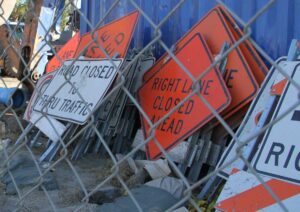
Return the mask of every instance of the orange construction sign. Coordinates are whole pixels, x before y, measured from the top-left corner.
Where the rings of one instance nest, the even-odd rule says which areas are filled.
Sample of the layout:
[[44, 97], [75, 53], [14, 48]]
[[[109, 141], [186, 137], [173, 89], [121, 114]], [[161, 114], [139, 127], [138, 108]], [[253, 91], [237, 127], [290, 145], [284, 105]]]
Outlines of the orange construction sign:
[[68, 59], [74, 58], [75, 53], [80, 39], [80, 33], [78, 32], [58, 51], [58, 52], [48, 63], [46, 67], [46, 73], [49, 73], [59, 68], [62, 64], [61, 62], [63, 62]]
[[[262, 82], [265, 78], [268, 72], [268, 68], [262, 60], [249, 40], [245, 40], [242, 44], [239, 45], [240, 48], [251, 69], [252, 72], [256, 79], [259, 84], [263, 83]], [[241, 39], [244, 35], [244, 34], [240, 28], [239, 28], [234, 20], [225, 8], [221, 6], [219, 6], [215, 8], [220, 11], [224, 17], [228, 26], [229, 26], [231, 32], [233, 33], [235, 40], [237, 40]]]
[[139, 14], [138, 10], [128, 14], [128, 15], [114, 21], [100, 28], [93, 33], [87, 33], [82, 36], [76, 53], [76, 57], [80, 55], [92, 58], [107, 58], [106, 54], [107, 55], [112, 58], [113, 57], [119, 57], [124, 58], [126, 54], [129, 45], [138, 19]]
[[[227, 59], [226, 72], [224, 78], [229, 89], [232, 99], [231, 105], [222, 113], [223, 118], [227, 118], [245, 106], [253, 99], [257, 92], [259, 87], [256, 79], [240, 47], [238, 46], [228, 55]], [[199, 33], [203, 36], [209, 47], [213, 55], [218, 55], [224, 42], [229, 42], [231, 46], [237, 41], [226, 21], [219, 8], [214, 8], [206, 15], [183, 37], [177, 42], [175, 50], [181, 48], [183, 44], [197, 33]], [[155, 65], [152, 69], [145, 73], [144, 80], [148, 80], [152, 76], [159, 71], [167, 56], [166, 53]], [[201, 59], [200, 55], [198, 59]]]
[[[179, 104], [192, 93], [193, 87], [193, 82], [191, 79], [173, 59], [170, 59], [162, 65], [160, 71], [150, 77], [141, 87], [138, 92], [138, 99], [140, 104], [147, 115], [154, 124], [171, 111], [175, 106]], [[182, 141], [212, 119], [214, 115], [196, 93], [189, 98], [177, 109], [156, 127], [155, 136], [156, 140], [161, 144], [164, 149], [168, 150], [176, 145], [177, 143]], [[208, 47], [203, 38], [200, 34], [195, 34], [180, 47], [175, 54], [178, 59], [189, 71], [193, 77], [197, 78], [212, 64], [213, 59]], [[220, 72], [217, 68], [213, 68], [203, 76], [199, 82], [199, 91], [202, 97], [219, 113], [229, 106], [231, 99], [230, 94]], [[152, 139], [146, 146], [148, 158], [155, 159], [161, 156], [161, 151]], [[145, 138], [150, 136], [149, 132], [150, 128], [146, 120], [142, 116], [142, 122]]]

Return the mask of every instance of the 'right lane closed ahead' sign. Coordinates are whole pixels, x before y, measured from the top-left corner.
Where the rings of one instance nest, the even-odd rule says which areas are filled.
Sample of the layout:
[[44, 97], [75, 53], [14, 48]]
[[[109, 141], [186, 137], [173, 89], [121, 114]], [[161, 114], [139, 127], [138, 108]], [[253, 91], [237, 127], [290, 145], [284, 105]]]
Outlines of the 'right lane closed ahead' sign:
[[[138, 92], [139, 101], [142, 107], [150, 119], [152, 123], [156, 123], [169, 112], [193, 91], [191, 78], [186, 74], [174, 60], [170, 59], [160, 68], [162, 69], [145, 82]], [[156, 130], [155, 137], [164, 149], [168, 150], [173, 147], [179, 142], [183, 140], [209, 121], [214, 117], [211, 111], [197, 95], [194, 95], [186, 101], [174, 112], [157, 126]], [[178, 59], [196, 79], [200, 75], [212, 64], [212, 57], [206, 44], [200, 34], [196, 34], [175, 54]], [[215, 68], [213, 68], [203, 76], [199, 82], [199, 91], [203, 98], [219, 113], [229, 106], [231, 99], [229, 92], [219, 70]], [[161, 155], [161, 151], [152, 139], [147, 145], [147, 156], [151, 159], [156, 159]], [[143, 129], [144, 129], [145, 138], [149, 137], [149, 126], [144, 118], [142, 118]]]
[[[262, 141], [262, 145], [258, 153], [254, 166], [257, 172], [266, 175], [284, 180], [295, 183], [300, 183], [300, 145], [299, 141], [300, 121], [300, 105], [298, 107], [286, 115], [277, 123], [270, 128], [266, 133]], [[283, 94], [282, 95], [272, 118], [273, 121], [278, 118], [287, 111], [295, 104], [299, 101], [299, 92], [295, 86], [290, 83], [288, 83]], [[297, 82], [299, 82], [300, 76], [300, 63], [292, 74], [292, 78]]]

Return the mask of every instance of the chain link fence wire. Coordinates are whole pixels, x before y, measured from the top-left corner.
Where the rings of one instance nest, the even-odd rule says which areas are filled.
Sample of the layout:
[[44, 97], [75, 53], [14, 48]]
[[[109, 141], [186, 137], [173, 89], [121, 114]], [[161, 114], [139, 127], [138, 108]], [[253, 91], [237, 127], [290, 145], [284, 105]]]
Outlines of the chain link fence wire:
[[[38, 5], [43, 1], [36, 1], [30, 0], [26, 11], [16, 25], [12, 26], [2, 12], [1, 17], [5, 23], [6, 37], [1, 36], [2, 54], [1, 59], [11, 56], [18, 61], [17, 74], [12, 69], [8, 75], [3, 66], [0, 78], [4, 88], [9, 88], [7, 77], [18, 77], [14, 85], [18, 89], [9, 94], [10, 99], [5, 106], [1, 106], [0, 114], [1, 162], [1, 195], [0, 199], [1, 211], [99, 211], [103, 210], [138, 211], [149, 210], [149, 205], [158, 195], [161, 199], [165, 198], [161, 190], [157, 193], [146, 190], [137, 190], [151, 178], [143, 169], [136, 168], [135, 161], [146, 161], [145, 152], [140, 150], [151, 141], [155, 143], [170, 168], [171, 176], [179, 180], [183, 189], [181, 195], [175, 200], [168, 199], [163, 203], [156, 200], [150, 208], [154, 211], [159, 210], [161, 204], [165, 204], [163, 210], [172, 211], [184, 206], [191, 211], [211, 210], [222, 188], [223, 182], [215, 188], [210, 188], [204, 196], [199, 195], [209, 180], [216, 177], [224, 169], [237, 160], [242, 160], [247, 168], [267, 190], [283, 211], [288, 211], [286, 207], [254, 168], [252, 163], [243, 154], [242, 148], [261, 135], [299, 105], [300, 101], [293, 105], [288, 111], [253, 134], [247, 140], [240, 140], [234, 128], [210, 105], [200, 92], [199, 83], [202, 77], [221, 62], [233, 51], [246, 41], [250, 41], [264, 60], [270, 64], [300, 91], [300, 85], [273, 60], [251, 37], [252, 33], [251, 26], [274, 4], [275, 0], [270, 0], [263, 6], [246, 23], [240, 18], [221, 0], [215, 1], [226, 8], [242, 29], [245, 34], [223, 52], [199, 77], [194, 77], [176, 56], [173, 48], [169, 48], [163, 41], [161, 27], [169, 20], [173, 18], [186, 0], [180, 0], [159, 23], [153, 21], [135, 0], [128, 0], [131, 6], [140, 13], [140, 18], [148, 22], [154, 32], [150, 41], [141, 49], [130, 49], [127, 54], [124, 65], [117, 72], [117, 80], [101, 102], [96, 112], [89, 111], [89, 118], [85, 125], [63, 122], [66, 127], [65, 131], [61, 136], [52, 120], [47, 114], [47, 107], [50, 102], [46, 104], [41, 112], [42, 116], [32, 124], [23, 120], [24, 106], [19, 109], [15, 108], [16, 100], [12, 98], [20, 89], [26, 94], [32, 93], [36, 85], [37, 68], [45, 49], [52, 53], [62, 64], [64, 60], [57, 55], [58, 49], [51, 38], [56, 36], [54, 28], [67, 9], [77, 16], [69, 20], [81, 18], [90, 27], [93, 40], [89, 45], [95, 43], [117, 69], [114, 58], [110, 57], [98, 41], [97, 29], [103, 25], [111, 12], [119, 6], [120, 0], [114, 1], [103, 17], [94, 27], [84, 13], [78, 9], [73, 1], [67, 1], [62, 9], [57, 11], [50, 24], [40, 19]], [[155, 136], [158, 126], [195, 95], [200, 99], [226, 131], [227, 135], [223, 147], [218, 150], [219, 157], [224, 150], [226, 141], [233, 140], [239, 144], [235, 155], [230, 161], [215, 169], [216, 164], [212, 166], [199, 164], [202, 168], [193, 180], [188, 175], [194, 171], [180, 168], [181, 163], [176, 162], [157, 140]], [[153, 59], [152, 48], [157, 45], [164, 49], [169, 58], [173, 60], [190, 78], [194, 85], [191, 93], [154, 124], [137, 99], [136, 90], [129, 86], [128, 77], [134, 68], [148, 59]], [[100, 121], [102, 103], [114, 98], [119, 98], [125, 101], [115, 128], [109, 128], [112, 115], [105, 121]], [[16, 32], [19, 28], [27, 24], [30, 18], [32, 24], [35, 20], [44, 31], [45, 36], [39, 38], [40, 45], [31, 52], [35, 45], [25, 40], [27, 31], [23, 31], [23, 40], [18, 40]], [[203, 134], [200, 129], [187, 139], [189, 143], [202, 139], [202, 146], [206, 151], [198, 151], [198, 157], [209, 157], [209, 152], [215, 153], [217, 145], [205, 138], [208, 134]], [[145, 120], [149, 126], [149, 137], [132, 148], [132, 143], [141, 125], [141, 119]], [[34, 125], [41, 119], [46, 119], [49, 127], [59, 138], [57, 142], [52, 141]], [[59, 87], [53, 95], [63, 89], [66, 84], [71, 85], [84, 104], [88, 104], [85, 99], [71, 82], [71, 76], [67, 71], [65, 76], [65, 83]], [[68, 69], [83, 56], [87, 47], [73, 60]], [[118, 208], [113, 208], [111, 201], [121, 198]], [[5, 1], [1, 1], [1, 10], [5, 11], [4, 5]], [[38, 96], [42, 94], [42, 90], [36, 90]]]

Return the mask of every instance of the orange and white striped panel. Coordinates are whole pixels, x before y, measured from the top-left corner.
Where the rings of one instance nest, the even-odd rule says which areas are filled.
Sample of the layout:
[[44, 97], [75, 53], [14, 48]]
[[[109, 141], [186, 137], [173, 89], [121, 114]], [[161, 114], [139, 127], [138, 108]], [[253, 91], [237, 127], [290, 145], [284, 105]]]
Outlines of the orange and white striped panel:
[[[277, 203], [276, 201], [271, 195], [253, 174], [243, 171], [235, 170], [233, 174], [229, 178], [224, 187], [216, 203], [215, 209], [222, 211], [277, 211], [281, 211], [281, 207]], [[266, 183], [281, 200], [287, 209], [291, 211], [298, 211], [300, 207], [300, 186], [294, 184], [279, 180], [266, 177], [262, 177]]]

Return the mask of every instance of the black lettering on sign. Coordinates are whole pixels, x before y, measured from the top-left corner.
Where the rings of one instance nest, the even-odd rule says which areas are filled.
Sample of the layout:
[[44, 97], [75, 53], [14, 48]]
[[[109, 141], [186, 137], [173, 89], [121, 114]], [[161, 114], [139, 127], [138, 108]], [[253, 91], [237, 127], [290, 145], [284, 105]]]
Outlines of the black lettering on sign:
[[184, 93], [188, 93], [192, 92], [192, 82], [189, 80], [185, 80], [183, 84], [183, 86], [181, 92]]
[[291, 120], [294, 121], [300, 121], [300, 111], [298, 110], [296, 110], [293, 114], [293, 115]]
[[211, 88], [211, 84], [213, 83], [213, 80], [205, 80], [201, 79], [199, 82], [200, 89], [200, 93], [207, 96], [208, 95], [210, 95], [210, 91], [209, 93], [210, 89], [208, 88]]
[[73, 56], [74, 52], [74, 50], [68, 50], [70, 51], [65, 51], [63, 55], [62, 56], [63, 61], [64, 60], [69, 58]]
[[292, 155], [294, 151], [295, 147], [293, 144], [289, 152], [283, 167], [286, 168], [287, 168], [288, 165], [290, 161]]
[[[160, 131], [169, 133], [174, 134], [176, 135], [180, 133], [182, 129], [184, 123], [183, 120], [179, 119], [178, 119], [167, 117], [158, 125], [156, 129]], [[160, 120], [161, 117], [159, 116], [153, 115], [151, 119], [152, 123], [155, 123]]]
[[106, 79], [110, 78], [113, 73], [114, 69], [114, 67], [112, 66], [110, 66], [105, 76]]
[[89, 74], [89, 78], [94, 77], [96, 77], [98, 75], [97, 72], [98, 74], [97, 70], [98, 72], [97, 66], [93, 66], [95, 67], [92, 67], [90, 73]]
[[178, 85], [181, 80], [180, 78], [155, 78], [151, 89], [154, 90], [166, 91], [175, 92], [177, 91]]
[[64, 99], [64, 101], [59, 110], [59, 111], [63, 111], [67, 109], [65, 108], [68, 108], [69, 104], [70, 105], [72, 101], [69, 99]]
[[111, 48], [111, 43], [110, 43], [105, 47], [104, 51], [105, 49], [105, 51], [108, 55], [112, 55], [115, 50], [112, 46]]
[[94, 54], [96, 54], [96, 50], [98, 49], [97, 45], [93, 44], [95, 45], [93, 45], [90, 47], [90, 51]]
[[[84, 55], [92, 57], [101, 57], [101, 54], [102, 56], [104, 52], [110, 56], [113, 56], [116, 50], [115, 47], [121, 45], [125, 39], [125, 34], [122, 32], [118, 33], [117, 35], [113, 36], [108, 32], [110, 31], [105, 31], [101, 34], [100, 39], [101, 43], [100, 43], [97, 45], [97, 43], [94, 42], [89, 48], [90, 53], [91, 52], [90, 56], [89, 54], [84, 54]], [[98, 45], [100, 45], [101, 45], [100, 49], [99, 46]]]
[[268, 164], [271, 158], [271, 156], [274, 156], [275, 162], [274, 166], [278, 166], [279, 160], [279, 156], [283, 153], [285, 148], [283, 144], [281, 143], [274, 142], [271, 147], [269, 152], [265, 161], [265, 164]]
[[[199, 90], [201, 94], [206, 96], [210, 95], [210, 91], [211, 85], [213, 82], [213, 80], [210, 80], [202, 79], [198, 82], [199, 84], [200, 90]], [[193, 90], [193, 84], [191, 80], [185, 80], [183, 84], [183, 86], [181, 92], [184, 93], [191, 93]]]
[[115, 42], [118, 46], [122, 44], [121, 43], [124, 41], [125, 37], [125, 34], [121, 32], [120, 33], [116, 35], [114, 41], [115, 39]]
[[39, 106], [42, 105], [44, 105], [44, 102], [47, 101], [48, 95], [44, 95], [40, 97], [39, 100]]
[[49, 101], [50, 102], [46, 102], [44, 103], [48, 103], [47, 106], [48, 108], [55, 109], [59, 102], [60, 102], [60, 98], [55, 97], [51, 97]]
[[73, 110], [72, 108], [72, 113], [75, 113], [73, 114], [77, 113], [77, 111], [83, 107], [84, 107], [84, 102], [79, 100], [78, 100], [74, 106]]
[[238, 72], [238, 70], [230, 69], [231, 70], [227, 70], [225, 76], [226, 84], [228, 88], [233, 88], [232, 83], [231, 85], [231, 81], [234, 79], [234, 75]]
[[295, 163], [295, 167], [297, 171], [300, 171], [300, 152], [299, 152], [296, 158]]
[[90, 109], [88, 108], [93, 107], [93, 103], [90, 103], [82, 109], [79, 113], [80, 114], [83, 116], [89, 115], [88, 114]]
[[[154, 100], [152, 107], [155, 110], [161, 111], [165, 111], [167, 112], [171, 110], [173, 108], [180, 103], [181, 100], [178, 98], [169, 97], [167, 98], [163, 96], [156, 96], [156, 97]], [[179, 114], [183, 114], [187, 115], [190, 114], [194, 106], [194, 100], [188, 100], [179, 107], [177, 111]]]
[[[285, 160], [285, 161], [282, 167], [284, 168], [288, 168], [289, 164], [290, 165], [294, 166], [297, 171], [300, 171], [300, 152], [298, 151], [294, 151], [296, 150], [296, 146], [295, 145], [291, 145], [290, 148], [285, 146], [281, 143], [274, 142], [272, 145], [265, 161], [265, 164], [268, 164], [273, 157], [274, 159], [274, 166], [279, 166], [279, 161]], [[295, 161], [290, 162], [292, 161], [290, 160], [294, 158], [295, 158]], [[282, 153], [287, 152], [288, 150], [288, 155]]]
[[105, 31], [101, 34], [100, 38], [103, 43], [105, 43], [110, 37], [110, 36], [107, 31]]

